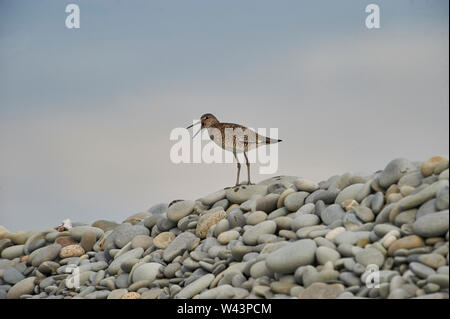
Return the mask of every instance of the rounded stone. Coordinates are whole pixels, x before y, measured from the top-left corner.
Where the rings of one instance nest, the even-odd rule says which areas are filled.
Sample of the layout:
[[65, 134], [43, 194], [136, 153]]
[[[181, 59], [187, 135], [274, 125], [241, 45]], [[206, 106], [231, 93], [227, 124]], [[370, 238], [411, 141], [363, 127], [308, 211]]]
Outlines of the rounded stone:
[[272, 193], [267, 195], [263, 197], [257, 199], [256, 202], [256, 208], [255, 206], [256, 211], [263, 211], [267, 213], [269, 213], [276, 209], [277, 209], [277, 205], [280, 195]]
[[123, 224], [122, 224], [115, 229], [111, 235], [115, 236], [114, 237], [114, 243], [118, 248], [122, 248], [127, 244], [134, 238], [139, 235], [149, 235], [149, 229], [147, 228], [143, 225], [133, 225], [127, 223]]
[[139, 293], [135, 292], [128, 292], [123, 295], [122, 295], [121, 299], [141, 299], [141, 295]]
[[84, 254], [85, 254], [85, 250], [79, 245], [67, 245], [69, 246], [62, 247], [59, 253], [60, 258], [80, 257], [81, 256]]
[[208, 288], [213, 281], [215, 277], [213, 274], [207, 274], [203, 276], [202, 276], [198, 279], [192, 282], [185, 287], [176, 295], [175, 294], [175, 298], [180, 299], [187, 299], [191, 298], [200, 293], [207, 288]]
[[238, 232], [234, 230], [228, 230], [230, 231], [221, 232], [217, 238], [217, 239], [220, 244], [225, 245], [229, 243], [230, 241], [238, 239], [240, 235], [239, 232]]
[[445, 266], [447, 263], [446, 258], [441, 255], [436, 253], [433, 253], [429, 254], [423, 254], [418, 257], [418, 261], [419, 261], [428, 266], [432, 268], [437, 269], [440, 267]]
[[355, 183], [357, 184], [353, 184], [346, 187], [341, 191], [340, 191], [335, 200], [335, 204], [341, 204], [343, 201], [355, 199], [357, 195], [363, 188], [365, 184], [361, 183]]
[[449, 229], [449, 210], [443, 211], [426, 215], [416, 220], [413, 225], [413, 233], [422, 237], [436, 237], [445, 235]]
[[15, 245], [6, 248], [2, 251], [1, 256], [3, 258], [11, 260], [18, 257], [22, 256], [24, 253], [24, 245]]
[[192, 213], [195, 205], [195, 202], [190, 200], [184, 200], [182, 201], [176, 202], [169, 207], [167, 211], [167, 218], [173, 222], [177, 222], [184, 217], [187, 216]]
[[329, 225], [337, 221], [342, 220], [345, 215], [345, 213], [341, 206], [338, 204], [332, 204], [325, 208], [326, 209], [321, 212], [321, 218], [324, 224]]
[[255, 225], [260, 223], [267, 219], [267, 215], [265, 212], [261, 211], [256, 211], [249, 214], [246, 219], [248, 225]]
[[132, 275], [132, 279], [133, 283], [135, 283], [143, 280], [147, 280], [151, 282], [155, 280], [155, 279], [159, 273], [163, 266], [159, 263], [152, 262], [150, 263], [146, 263], [139, 266], [135, 268]]
[[189, 232], [183, 232], [176, 237], [163, 252], [163, 258], [165, 262], [170, 262], [176, 257], [181, 254], [188, 249], [192, 249], [195, 245], [199, 243], [200, 240], [193, 234]]
[[268, 255], [266, 259], [266, 264], [268, 269], [274, 272], [281, 273], [293, 273], [298, 267], [311, 264], [315, 258], [315, 253], [317, 246], [313, 240], [309, 239], [304, 239], [293, 242], [287, 244], [276, 250]]
[[370, 222], [374, 220], [375, 216], [370, 208], [366, 207], [358, 207], [354, 209], [356, 216], [364, 222], [366, 223]]
[[200, 201], [203, 205], [209, 206], [223, 199], [225, 199], [226, 194], [225, 190], [220, 190], [216, 192], [215, 192], [201, 198]]
[[62, 247], [58, 244], [53, 244], [39, 249], [34, 252], [35, 254], [31, 261], [32, 266], [37, 267], [42, 263], [46, 261], [51, 261], [55, 259], [58, 255]]
[[411, 162], [405, 159], [399, 158], [400, 159], [395, 159], [388, 163], [387, 167], [380, 173], [378, 181], [380, 186], [386, 188], [393, 184], [397, 183], [401, 177], [417, 169], [415, 165]]
[[226, 218], [226, 213], [222, 208], [221, 210], [209, 212], [202, 215], [200, 217], [198, 221], [195, 233], [199, 238], [205, 238], [209, 228], [216, 224], [221, 220], [225, 218]]
[[300, 293], [299, 298], [302, 299], [335, 299], [344, 292], [344, 286], [341, 284], [328, 284], [317, 282], [307, 287], [305, 290]]
[[61, 247], [65, 247], [66, 246], [78, 244], [78, 241], [74, 240], [71, 236], [62, 236], [55, 239], [55, 243], [61, 245]]
[[329, 261], [333, 262], [333, 263], [340, 258], [340, 254], [335, 250], [325, 246], [321, 246], [317, 248], [316, 253], [316, 258], [319, 263], [319, 264], [324, 265]]
[[382, 253], [377, 249], [372, 247], [368, 247], [358, 252], [355, 257], [356, 261], [366, 267], [373, 264], [378, 266], [380, 268], [383, 264], [385, 259]]
[[423, 279], [426, 279], [428, 276], [436, 274], [435, 270], [434, 270], [430, 267], [418, 262], [411, 262], [409, 265], [409, 269], [415, 274], [419, 277]]
[[319, 217], [313, 214], [303, 214], [294, 218], [291, 224], [291, 229], [296, 232], [299, 229], [303, 227], [318, 225], [320, 221]]
[[227, 213], [227, 219], [229, 222], [230, 228], [241, 227], [245, 225], [246, 221], [246, 219], [243, 213], [240, 209], [233, 209]]
[[127, 289], [123, 288], [121, 289], [115, 289], [108, 295], [107, 299], [121, 299], [128, 291]]
[[447, 186], [442, 188], [437, 192], [436, 197], [436, 208], [439, 210], [445, 210], [449, 208], [449, 187]]
[[80, 243], [81, 247], [87, 252], [92, 251], [93, 248], [97, 240], [97, 235], [94, 231], [90, 230], [88, 230], [82, 235]]
[[25, 294], [31, 294], [34, 290], [36, 277], [29, 277], [20, 281], [10, 288], [10, 289], [7, 294], [6, 298], [9, 299], [19, 299], [19, 297]]
[[14, 285], [24, 279], [25, 279], [25, 276], [15, 268], [13, 267], [8, 267], [3, 270], [3, 274], [2, 275], [3, 279], [6, 283]]
[[78, 241], [80, 241], [83, 235], [86, 231], [94, 231], [97, 235], [97, 239], [101, 237], [104, 233], [105, 232], [101, 229], [97, 227], [87, 226], [78, 226], [71, 228], [69, 231], [70, 236], [74, 239]]
[[153, 245], [156, 247], [160, 249], [164, 249], [168, 247], [171, 242], [175, 239], [175, 237], [174, 233], [170, 232], [165, 232], [158, 234], [153, 240]]
[[248, 245], [256, 245], [258, 241], [258, 237], [264, 234], [274, 234], [277, 226], [275, 222], [270, 220], [267, 221], [264, 221], [250, 228], [244, 232], [243, 237], [243, 242]]
[[153, 238], [147, 235], [139, 235], [135, 237], [134, 237], [131, 242], [131, 248], [134, 249], [140, 247], [144, 249], [145, 250], [151, 247], [153, 243]]
[[309, 196], [309, 193], [301, 191], [302, 192], [297, 192], [289, 194], [285, 199], [284, 202], [284, 206], [290, 211], [296, 211], [304, 204], [304, 200]]
[[439, 174], [443, 170], [448, 167], [448, 159], [445, 158], [441, 156], [434, 156], [424, 161], [421, 166], [421, 171], [422, 175], [426, 177], [432, 175], [434, 172], [435, 168], [439, 166], [443, 168], [439, 173], [439, 169], [436, 173]]
[[226, 198], [232, 203], [240, 204], [248, 200], [255, 195], [259, 195], [263, 196], [267, 194], [268, 185], [241, 185], [230, 188], [226, 190]]
[[389, 255], [393, 255], [397, 250], [402, 249], [410, 249], [422, 247], [426, 246], [422, 238], [416, 235], [412, 235], [404, 237], [403, 237], [395, 241], [389, 246], [388, 253]]
[[304, 191], [310, 193], [311, 193], [317, 190], [319, 187], [317, 183], [313, 182], [303, 178], [300, 178], [294, 181], [294, 183], [295, 187], [300, 191]]

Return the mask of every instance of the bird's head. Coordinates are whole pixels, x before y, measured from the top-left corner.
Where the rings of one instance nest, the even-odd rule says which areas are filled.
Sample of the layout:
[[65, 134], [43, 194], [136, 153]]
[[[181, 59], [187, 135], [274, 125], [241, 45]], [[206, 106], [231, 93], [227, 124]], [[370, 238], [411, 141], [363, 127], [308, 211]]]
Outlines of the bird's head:
[[209, 113], [202, 115], [200, 119], [201, 125], [201, 129], [206, 128], [212, 127], [213, 125], [218, 123], [219, 122], [215, 116], [212, 114]]
[[189, 126], [186, 128], [188, 129], [192, 127], [200, 122], [201, 123], [201, 127], [199, 131], [195, 134], [194, 134], [193, 138], [202, 130], [205, 128], [213, 127], [215, 124], [219, 123], [219, 122], [216, 117], [212, 114], [210, 113], [206, 113], [201, 116], [200, 121]]

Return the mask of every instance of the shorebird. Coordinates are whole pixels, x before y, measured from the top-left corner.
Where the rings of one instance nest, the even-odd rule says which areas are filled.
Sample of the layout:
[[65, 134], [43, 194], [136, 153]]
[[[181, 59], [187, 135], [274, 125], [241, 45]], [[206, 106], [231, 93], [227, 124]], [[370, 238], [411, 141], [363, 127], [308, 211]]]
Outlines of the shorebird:
[[252, 184], [250, 178], [250, 164], [248, 160], [247, 153], [250, 150], [258, 147], [264, 145], [277, 143], [283, 141], [279, 139], [274, 139], [260, 135], [252, 130], [242, 125], [231, 123], [222, 123], [212, 114], [208, 113], [202, 115], [199, 122], [193, 124], [187, 127], [188, 129], [201, 122], [201, 129], [194, 134], [193, 138], [204, 129], [207, 129], [210, 139], [214, 141], [218, 146], [225, 150], [233, 152], [237, 162], [237, 171], [236, 186], [239, 185], [239, 181], [241, 165], [237, 157], [237, 153], [243, 153], [245, 157], [246, 161], [248, 177], [248, 185]]

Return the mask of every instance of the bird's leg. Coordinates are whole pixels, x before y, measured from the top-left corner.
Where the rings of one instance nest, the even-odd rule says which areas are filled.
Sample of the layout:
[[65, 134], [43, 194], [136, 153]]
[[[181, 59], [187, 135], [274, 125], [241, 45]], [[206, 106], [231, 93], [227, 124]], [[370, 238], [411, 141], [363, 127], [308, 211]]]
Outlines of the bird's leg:
[[244, 151], [244, 154], [246, 161], [248, 176], [248, 183], [247, 183], [248, 185], [252, 185], [250, 177], [250, 164], [248, 160], [247, 154]]
[[236, 153], [233, 153], [236, 159], [237, 163], [237, 169], [238, 167], [237, 173], [236, 186], [240, 185], [239, 184], [239, 180], [241, 165], [237, 157]]

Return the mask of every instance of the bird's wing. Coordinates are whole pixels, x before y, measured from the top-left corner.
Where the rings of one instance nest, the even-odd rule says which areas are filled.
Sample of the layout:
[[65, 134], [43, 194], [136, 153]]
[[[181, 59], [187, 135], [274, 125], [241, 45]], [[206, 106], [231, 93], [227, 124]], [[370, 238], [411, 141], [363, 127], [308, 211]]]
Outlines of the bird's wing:
[[223, 134], [227, 134], [227, 129], [232, 129], [232, 135], [233, 133], [236, 139], [236, 143], [243, 144], [251, 145], [252, 144], [265, 144], [266, 142], [266, 137], [262, 136], [258, 134], [254, 131], [244, 126], [238, 124], [228, 123], [223, 123], [223, 127], [225, 131]]

